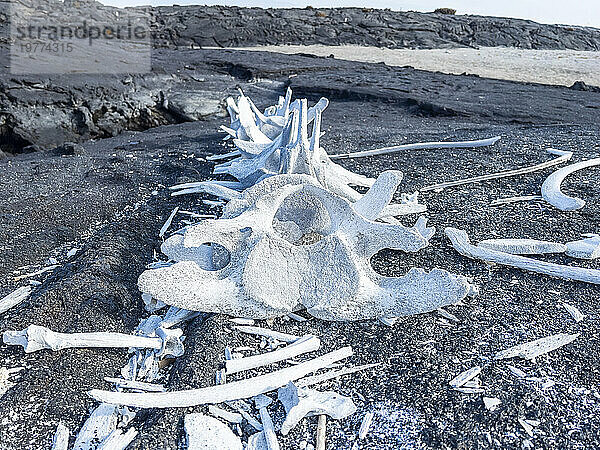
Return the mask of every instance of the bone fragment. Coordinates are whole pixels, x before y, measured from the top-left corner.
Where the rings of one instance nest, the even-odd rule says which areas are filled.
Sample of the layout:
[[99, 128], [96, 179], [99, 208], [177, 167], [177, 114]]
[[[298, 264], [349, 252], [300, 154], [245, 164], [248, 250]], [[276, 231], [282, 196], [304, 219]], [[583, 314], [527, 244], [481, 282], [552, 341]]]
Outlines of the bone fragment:
[[69, 430], [63, 423], [59, 423], [54, 434], [52, 446], [52, 450], [68, 450], [68, 446], [70, 434]]
[[138, 390], [148, 392], [165, 392], [166, 388], [161, 384], [157, 384], [118, 378], [105, 377], [104, 380], [110, 383], [113, 383], [120, 388]]
[[506, 265], [533, 272], [547, 275], [569, 280], [580, 281], [593, 284], [600, 284], [600, 270], [583, 268], [561, 265], [524, 257], [482, 248], [472, 245], [465, 231], [452, 228], [446, 228], [445, 232], [447, 236], [451, 241], [454, 248], [461, 254], [467, 257], [484, 261]]
[[314, 359], [264, 375], [222, 385], [190, 390], [161, 393], [126, 393], [95, 390], [90, 391], [89, 395], [97, 400], [115, 404], [119, 404], [144, 408], [188, 407], [203, 404], [215, 404], [245, 398], [250, 398], [276, 389], [318, 370], [351, 356], [353, 352], [351, 347], [345, 347]]
[[125, 434], [119, 429], [114, 430], [97, 448], [97, 450], [125, 450], [138, 434], [138, 432], [135, 428], [131, 427]]
[[299, 380], [295, 383], [298, 387], [305, 387], [313, 385], [322, 383], [329, 380], [354, 373], [364, 370], [370, 369], [381, 365], [381, 363], [376, 363], [372, 364], [369, 364], [336, 370], [332, 370], [321, 374], [303, 378]]
[[85, 422], [75, 440], [73, 450], [96, 450], [97, 443], [105, 440], [110, 434], [116, 430], [119, 415], [117, 411], [117, 407], [113, 405], [102, 403], [94, 410], [89, 418]]
[[552, 149], [547, 149], [547, 152], [558, 156], [557, 158], [543, 163], [528, 167], [516, 169], [464, 179], [431, 185], [419, 189], [420, 192], [442, 189], [466, 184], [477, 183], [484, 181], [521, 175], [539, 171], [560, 164], [569, 160], [573, 157], [573, 153], [571, 152]]
[[286, 387], [278, 389], [278, 398], [283, 404], [287, 414], [286, 418], [281, 428], [281, 433], [286, 436], [305, 416], [324, 415], [328, 415], [335, 419], [342, 419], [352, 414], [356, 411], [356, 406], [350, 398], [338, 394], [332, 391], [321, 392], [307, 388], [298, 388], [291, 381]]
[[341, 159], [356, 158], [379, 155], [393, 153], [405, 150], [436, 149], [449, 148], [472, 148], [488, 146], [495, 144], [500, 138], [499, 136], [493, 138], [469, 141], [447, 142], [435, 142], [417, 143], [394, 146], [371, 150], [340, 154], [330, 155], [331, 159]]
[[531, 239], [490, 239], [481, 241], [477, 245], [478, 247], [503, 252], [515, 255], [536, 255], [556, 253], [564, 253], [567, 247], [563, 244], [546, 241]]
[[17, 289], [1, 299], [0, 302], [0, 314], [5, 312], [21, 303], [28, 298], [31, 293], [33, 289], [31, 286], [24, 286]]
[[600, 235], [596, 234], [586, 234], [583, 239], [576, 241], [568, 242], [566, 245], [567, 249], [566, 254], [571, 257], [590, 260], [600, 258]]
[[170, 226], [173, 220], [179, 209], [179, 207], [175, 207], [170, 214], [166, 221], [161, 228], [159, 232], [159, 237], [163, 237]]
[[563, 333], [550, 336], [515, 346], [497, 353], [493, 358], [497, 360], [517, 357], [532, 360], [540, 356], [557, 349], [574, 341], [580, 334], [561, 334]]
[[504, 198], [498, 199], [491, 202], [489, 206], [497, 206], [514, 203], [519, 202], [536, 200], [540, 200], [543, 198], [539, 195], [529, 195], [527, 196], [520, 196]]
[[222, 419], [230, 423], [241, 424], [243, 419], [241, 414], [237, 413], [233, 413], [213, 405], [209, 405], [208, 408], [209, 413], [215, 417]]
[[497, 398], [483, 397], [483, 402], [486, 409], [490, 411], [493, 411], [497, 409], [501, 403], [501, 401]]
[[259, 327], [251, 326], [236, 326], [235, 329], [243, 333], [251, 334], [265, 337], [270, 338], [289, 343], [292, 343], [300, 339], [301, 337], [289, 334], [279, 332]]
[[184, 428], [187, 436], [188, 450], [203, 450], [214, 449], [243, 450], [243, 446], [239, 438], [231, 431], [229, 427], [218, 420], [208, 416], [198, 413], [186, 414], [184, 421]]
[[285, 347], [271, 352], [237, 359], [232, 359], [225, 362], [226, 370], [228, 375], [247, 370], [272, 364], [281, 361], [292, 358], [305, 353], [315, 351], [320, 348], [320, 341], [316, 336], [308, 335]]
[[454, 378], [449, 382], [450, 386], [455, 388], [463, 386], [466, 383], [474, 378], [481, 373], [481, 367], [477, 366], [465, 371], [461, 373]]
[[41, 269], [35, 272], [21, 275], [16, 277], [14, 277], [14, 281], [18, 281], [24, 279], [29, 278], [51, 271], [60, 266], [59, 264], [55, 264], [48, 266]]
[[562, 303], [563, 306], [576, 322], [578, 322], [582, 321], [585, 317], [585, 315], [580, 312], [579, 309], [572, 305], [566, 303]]
[[326, 419], [327, 421], [326, 415], [318, 415], [318, 422], [316, 436], [316, 450], [326, 450]]
[[278, 440], [276, 436], [272, 420], [267, 410], [267, 406], [268, 406], [272, 403], [271, 399], [263, 394], [260, 394], [254, 398], [256, 407], [259, 411], [263, 428], [263, 431], [268, 450], [279, 450], [280, 448]]
[[361, 440], [365, 438], [368, 433], [371, 426], [372, 420], [374, 415], [373, 412], [368, 411], [365, 415], [362, 420], [358, 435], [358, 439]]
[[581, 209], [585, 204], [584, 200], [577, 198], [568, 196], [561, 191], [561, 185], [564, 179], [573, 172], [586, 168], [600, 165], [600, 158], [588, 160], [573, 164], [558, 170], [551, 174], [544, 182], [541, 187], [542, 197], [550, 204], [563, 211], [571, 211]]

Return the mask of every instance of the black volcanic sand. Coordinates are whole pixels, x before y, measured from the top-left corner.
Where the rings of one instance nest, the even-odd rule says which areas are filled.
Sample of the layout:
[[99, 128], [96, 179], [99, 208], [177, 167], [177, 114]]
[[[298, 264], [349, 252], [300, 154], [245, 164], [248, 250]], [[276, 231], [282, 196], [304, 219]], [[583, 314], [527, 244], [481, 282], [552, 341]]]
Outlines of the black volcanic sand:
[[[353, 397], [360, 411], [343, 421], [328, 421], [328, 448], [351, 448], [364, 412], [376, 412], [371, 431], [359, 448], [522, 448], [530, 442], [537, 448], [600, 448], [599, 321], [597, 310], [600, 288], [473, 261], [456, 254], [442, 233], [445, 225], [465, 229], [474, 241], [494, 237], [529, 237], [564, 242], [578, 238], [581, 233], [599, 232], [600, 197], [599, 170], [595, 167], [570, 175], [564, 190], [588, 201], [582, 210], [563, 213], [540, 201], [490, 207], [490, 201], [507, 196], [538, 194], [542, 181], [553, 170], [421, 194], [431, 224], [439, 230], [428, 248], [414, 255], [384, 250], [373, 258], [374, 269], [385, 275], [402, 275], [411, 267], [438, 267], [472, 277], [481, 289], [479, 296], [447, 309], [461, 320], [457, 323], [441, 321], [436, 313], [401, 318], [392, 328], [375, 321], [332, 323], [311, 319], [303, 324], [277, 319], [269, 328], [297, 334], [314, 333], [323, 340], [322, 353], [351, 344], [356, 353], [347, 364], [382, 363], [378, 368], [317, 386]], [[212, 166], [204, 157], [228, 150], [216, 130], [225, 119], [213, 118], [205, 121], [170, 125], [82, 144], [81, 155], [59, 157], [49, 151], [20, 155], [0, 162], [0, 187], [3, 194], [0, 227], [2, 296], [25, 282], [13, 282], [13, 277], [43, 267], [49, 257], [57, 257], [62, 267], [36, 278], [43, 282], [30, 299], [0, 317], [0, 330], [20, 329], [34, 323], [62, 332], [103, 331], [131, 332], [145, 313], [135, 280], [161, 245], [157, 233], [173, 206], [201, 212], [211, 212], [197, 197], [171, 199], [166, 187], [177, 182], [209, 179]], [[491, 148], [416, 151], [340, 162], [346, 167], [372, 177], [387, 169], [401, 169], [406, 175], [399, 191], [411, 192], [425, 185], [540, 163], [553, 157], [543, 150], [549, 147], [575, 151], [574, 162], [599, 156], [600, 94], [553, 87], [505, 82], [296, 56], [190, 51], [180, 56], [198, 74], [223, 74], [223, 92], [239, 83], [262, 107], [271, 104], [286, 83], [313, 101], [321, 95], [331, 95], [332, 103], [325, 113], [322, 145], [331, 153], [365, 150], [393, 144], [450, 139], [478, 139], [500, 134], [503, 139]], [[59, 420], [75, 435], [96, 403], [85, 394], [89, 388], [109, 388], [103, 377], [116, 375], [128, 359], [125, 350], [68, 350], [25, 355], [21, 348], [1, 345], [0, 360], [3, 367], [26, 366], [18, 383], [0, 401], [0, 439], [3, 449], [48, 448]], [[234, 332], [226, 316], [195, 319], [186, 328], [186, 354], [177, 359], [163, 380], [170, 391], [213, 385], [215, 371], [224, 360], [224, 346], [255, 345], [258, 340]], [[201, 408], [140, 411], [134, 423], [140, 432], [131, 449], [178, 449], [184, 439], [183, 414], [193, 411], [207, 411]], [[556, 333], [582, 333], [576, 341], [535, 361], [492, 361], [497, 350]], [[457, 373], [480, 364], [485, 395], [502, 401], [497, 411], [486, 411], [481, 396], [450, 391], [448, 383]], [[314, 444], [316, 418], [306, 419], [281, 441], [285, 449], [295, 449], [303, 439]], [[540, 383], [515, 379], [508, 369], [508, 363], [555, 385], [544, 390]], [[561, 305], [562, 301], [578, 307], [588, 317], [576, 324]], [[597, 269], [599, 264], [555, 256], [547, 260]], [[531, 439], [519, 425], [518, 418], [540, 420]], [[157, 61], [168, 71], [183, 63], [158, 52]], [[283, 419], [279, 403], [273, 409], [276, 425]], [[83, 250], [67, 261], [66, 252], [75, 246]], [[404, 217], [404, 224], [412, 224], [416, 217]], [[171, 230], [183, 224], [180, 214]]]

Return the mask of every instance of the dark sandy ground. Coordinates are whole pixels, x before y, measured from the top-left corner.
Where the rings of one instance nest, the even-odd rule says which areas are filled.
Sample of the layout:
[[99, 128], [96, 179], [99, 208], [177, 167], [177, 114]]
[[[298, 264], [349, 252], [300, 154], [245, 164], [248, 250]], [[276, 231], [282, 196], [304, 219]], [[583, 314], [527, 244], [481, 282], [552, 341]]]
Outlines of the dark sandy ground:
[[[301, 324], [277, 319], [271, 328], [298, 334], [313, 332], [323, 340], [321, 353], [350, 344], [356, 351], [349, 364], [382, 363], [379, 368], [318, 386], [352, 396], [360, 409], [353, 417], [328, 424], [328, 449], [350, 448], [364, 412], [375, 411], [373, 427], [360, 449], [429, 448], [600, 448], [599, 338], [600, 320], [597, 310], [600, 288], [467, 260], [453, 250], [441, 232], [446, 225], [465, 229], [474, 241], [494, 237], [530, 237], [565, 242], [587, 232], [600, 232], [600, 172], [591, 168], [568, 177], [565, 190], [588, 201], [582, 210], [563, 213], [540, 201], [492, 207], [488, 203], [503, 196], [537, 194], [549, 171], [422, 194], [430, 223], [439, 229], [430, 247], [414, 255], [384, 250], [372, 262], [380, 274], [401, 275], [410, 267], [439, 267], [472, 277], [481, 289], [480, 295], [448, 310], [461, 320], [457, 323], [444, 321], [435, 313], [403, 318], [390, 328], [378, 322], [330, 323], [313, 319]], [[216, 131], [223, 118], [200, 122], [177, 124], [86, 143], [82, 156], [52, 156], [47, 153], [21, 155], [0, 162], [0, 191], [3, 197], [0, 221], [2, 296], [19, 285], [12, 277], [34, 270], [54, 255], [62, 267], [37, 279], [44, 282], [27, 302], [0, 316], [0, 330], [21, 329], [33, 322], [63, 332], [108, 330], [130, 332], [145, 314], [135, 281], [160, 244], [158, 230], [175, 204], [201, 212], [208, 211], [199, 198], [171, 199], [165, 187], [175, 183], [209, 178], [212, 165], [204, 160], [207, 155], [226, 151]], [[600, 156], [600, 94], [562, 88], [494, 81], [306, 57], [266, 56], [259, 59], [236, 53], [189, 53], [187, 60], [199, 74], [211, 67], [230, 74], [231, 89], [243, 80], [246, 92], [265, 107], [280, 93], [284, 82], [312, 100], [328, 94], [333, 102], [324, 115], [323, 145], [331, 154], [427, 140], [472, 139], [501, 135], [503, 139], [491, 148], [417, 151], [341, 162], [344, 166], [373, 177], [385, 169], [401, 169], [406, 175], [400, 191], [411, 192], [425, 185], [547, 161], [546, 147], [575, 151], [574, 162]], [[0, 401], [0, 441], [3, 449], [48, 448], [59, 420], [76, 433], [95, 404], [85, 393], [90, 388], [108, 388], [102, 377], [115, 375], [128, 359], [125, 350], [73, 350], [26, 354], [19, 348], [0, 345], [0, 366], [26, 368], [17, 384]], [[170, 390], [213, 385], [215, 371], [224, 360], [224, 346], [252, 345], [257, 341], [234, 331], [226, 318], [219, 315], [193, 321], [186, 327], [186, 355], [178, 358], [164, 380]], [[140, 432], [131, 449], [178, 449], [183, 441], [182, 415], [200, 408], [140, 412], [134, 423]], [[533, 362], [490, 360], [496, 352], [510, 346], [560, 332], [582, 334], [575, 342]], [[496, 411], [485, 410], [481, 395], [467, 395], [450, 390], [447, 383], [459, 372], [480, 364], [485, 395], [503, 401]], [[304, 420], [283, 442], [283, 448], [295, 449], [303, 439], [314, 444], [316, 419]], [[509, 372], [510, 363], [531, 375], [557, 384], [544, 390], [539, 383], [519, 380]], [[588, 317], [576, 324], [561, 306], [562, 300], [578, 307]], [[530, 438], [519, 425], [519, 417], [541, 421]], [[598, 262], [585, 263], [558, 256], [552, 261], [597, 268]], [[67, 261], [66, 251], [75, 246], [83, 250]], [[280, 83], [252, 82], [258, 78], [275, 80]]]

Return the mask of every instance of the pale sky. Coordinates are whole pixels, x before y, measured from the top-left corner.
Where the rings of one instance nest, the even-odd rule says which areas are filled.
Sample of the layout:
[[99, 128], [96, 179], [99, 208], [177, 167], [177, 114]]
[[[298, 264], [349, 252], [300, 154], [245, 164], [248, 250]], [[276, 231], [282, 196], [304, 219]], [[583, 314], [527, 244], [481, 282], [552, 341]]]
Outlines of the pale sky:
[[[544, 23], [553, 23], [592, 26], [600, 28], [600, 0], [442, 0], [370, 0], [367, 6], [374, 8], [389, 8], [397, 10], [431, 11], [439, 7], [450, 7], [456, 9], [458, 14], [470, 14], [512, 17], [535, 20]], [[212, 4], [265, 7], [304, 7], [308, 5], [315, 7], [365, 6], [365, 0], [280, 0], [276, 1], [262, 0], [164, 0], [99, 0], [103, 3], [117, 7], [147, 5], [165, 5]]]

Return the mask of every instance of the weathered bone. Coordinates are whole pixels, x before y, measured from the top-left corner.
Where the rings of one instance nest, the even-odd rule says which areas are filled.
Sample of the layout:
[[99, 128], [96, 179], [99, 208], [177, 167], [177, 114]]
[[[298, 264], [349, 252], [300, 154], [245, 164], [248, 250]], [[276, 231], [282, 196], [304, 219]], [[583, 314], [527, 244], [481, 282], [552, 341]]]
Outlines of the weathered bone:
[[431, 149], [443, 149], [466, 148], [474, 148], [494, 145], [500, 139], [500, 135], [492, 138], [478, 140], [450, 142], [431, 142], [407, 144], [399, 145], [364, 151], [353, 152], [349, 153], [331, 155], [331, 159], [345, 159], [381, 155], [410, 150]]
[[[226, 207], [222, 219], [203, 221], [166, 240], [161, 250], [177, 263], [168, 267], [145, 271], [139, 278], [139, 288], [167, 304], [200, 311], [224, 313], [239, 317], [264, 318], [288, 314], [302, 305], [315, 317], [330, 320], [355, 320], [414, 314], [434, 310], [444, 305], [456, 303], [473, 290], [465, 278], [436, 268], [429, 273], [413, 268], [405, 276], [397, 278], [382, 277], [372, 269], [369, 259], [382, 248], [392, 248], [413, 253], [425, 247], [435, 230], [426, 227], [426, 219], [420, 219], [413, 228], [374, 222], [358, 214], [349, 202], [320, 187], [311, 177], [299, 175], [285, 176], [281, 175], [267, 179], [244, 192], [240, 198], [231, 200]], [[206, 242], [215, 242], [229, 251], [229, 265], [219, 270], [206, 270]], [[368, 214], [373, 217], [384, 207], [389, 196], [382, 185], [394, 186], [394, 174], [383, 173], [374, 193], [370, 194], [372, 209]], [[359, 203], [361, 211], [368, 211], [368, 202]], [[274, 270], [264, 271], [264, 264], [271, 264]], [[278, 271], [277, 267], [285, 267], [285, 277]]]
[[289, 345], [281, 349], [270, 352], [237, 359], [232, 359], [225, 362], [226, 371], [228, 375], [247, 370], [272, 364], [281, 361], [292, 358], [305, 353], [315, 351], [319, 349], [321, 344], [319, 339], [316, 336], [308, 335]]
[[471, 244], [467, 234], [464, 231], [452, 228], [446, 228], [445, 233], [451, 241], [454, 248], [462, 255], [470, 258], [477, 259], [487, 262], [502, 264], [533, 272], [552, 276], [564, 279], [578, 281], [595, 284], [600, 284], [600, 270], [575, 267], [556, 264], [497, 251], [481, 248]]
[[28, 298], [31, 293], [33, 288], [30, 286], [24, 286], [17, 289], [1, 299], [0, 302], [0, 314], [1, 314], [23, 302], [24, 300]]
[[69, 429], [63, 424], [59, 423], [54, 434], [52, 446], [52, 450], [68, 450], [68, 445], [69, 441], [70, 433]]
[[266, 408], [272, 403], [271, 399], [263, 394], [260, 394], [254, 398], [255, 403], [256, 407], [259, 411], [263, 428], [263, 432], [267, 447], [268, 450], [279, 450], [280, 448], [279, 443], [276, 436], [272, 420]]
[[134, 440], [138, 433], [136, 429], [132, 427], [125, 434], [119, 429], [114, 430], [97, 448], [97, 450], [125, 450], [133, 440]]
[[117, 386], [122, 389], [130, 389], [149, 392], [165, 392], [166, 389], [163, 385], [138, 381], [131, 380], [119, 378], [105, 377], [104, 380], [108, 382], [113, 383]]
[[230, 423], [241, 424], [242, 422], [242, 414], [230, 412], [218, 407], [213, 405], [209, 405], [208, 409], [209, 413], [215, 417], [222, 419]]
[[129, 393], [93, 390], [88, 394], [95, 399], [102, 402], [146, 408], [186, 407], [204, 404], [216, 404], [228, 401], [254, 397], [260, 394], [267, 393], [318, 370], [351, 356], [353, 352], [351, 347], [345, 347], [309, 361], [260, 376], [230, 383], [197, 389], [162, 393]]
[[113, 405], [103, 403], [96, 408], [85, 422], [75, 440], [73, 450], [95, 450], [98, 442], [103, 441], [116, 430], [118, 419], [117, 407]]
[[596, 234], [586, 234], [583, 239], [576, 241], [568, 242], [566, 245], [566, 254], [571, 257], [590, 260], [600, 258], [600, 235]]
[[306, 387], [312, 385], [321, 383], [332, 379], [351, 374], [364, 370], [370, 369], [378, 366], [382, 363], [375, 363], [373, 364], [369, 364], [336, 370], [332, 370], [321, 374], [303, 378], [299, 380], [295, 383], [298, 387]]
[[136, 336], [118, 333], [103, 332], [93, 333], [57, 333], [45, 327], [32, 325], [21, 331], [5, 331], [3, 335], [4, 343], [10, 345], [20, 345], [24, 347], [26, 354], [45, 349], [56, 351], [68, 348], [105, 348], [109, 347], [120, 348], [149, 348], [157, 350], [160, 356], [181, 356], [183, 352], [183, 345], [181, 341], [182, 331], [178, 329], [173, 330], [158, 328], [157, 333], [159, 337]]
[[561, 191], [561, 185], [564, 179], [573, 172], [586, 168], [600, 165], [600, 158], [596, 158], [567, 166], [554, 172], [546, 179], [542, 185], [541, 190], [543, 198], [549, 203], [559, 209], [565, 211], [569, 211], [581, 209], [585, 205], [585, 201], [581, 199], [568, 196]]
[[159, 232], [159, 237], [161, 237], [162, 238], [170, 226], [173, 220], [179, 209], [179, 207], [175, 207], [170, 214], [165, 222], [161, 228]]
[[184, 420], [184, 427], [187, 437], [187, 450], [194, 450], [221, 449], [236, 450], [243, 450], [243, 446], [239, 438], [231, 431], [229, 427], [218, 420], [208, 416], [198, 413], [186, 414]]
[[530, 239], [489, 239], [489, 240], [478, 241], [477, 247], [508, 253], [515, 255], [536, 255], [558, 253], [564, 253], [567, 247], [563, 244], [545, 241]]
[[530, 173], [548, 168], [570, 160], [574, 154], [572, 152], [553, 149], [547, 149], [547, 152], [558, 156], [555, 159], [532, 166], [516, 169], [491, 174], [483, 175], [465, 179], [431, 185], [418, 189], [422, 192], [441, 189], [473, 183], [521, 175]]
[[323, 415], [327, 415], [335, 419], [342, 419], [352, 414], [356, 411], [356, 407], [353, 402], [349, 397], [345, 397], [331, 391], [321, 392], [307, 388], [299, 388], [290, 381], [287, 386], [278, 390], [278, 398], [283, 404], [287, 414], [286, 418], [281, 428], [281, 433], [286, 436], [305, 416]]
[[236, 326], [235, 329], [243, 333], [251, 334], [274, 339], [284, 342], [291, 343], [296, 341], [300, 339], [300, 336], [293, 335], [259, 327], [251, 326]]
[[358, 439], [361, 440], [365, 438], [369, 431], [371, 426], [374, 415], [374, 413], [370, 411], [364, 415], [358, 434]]
[[536, 340], [515, 346], [497, 353], [493, 358], [497, 360], [518, 357], [531, 360], [535, 359], [537, 357], [557, 349], [574, 341], [580, 334], [563, 334], [561, 333]]

